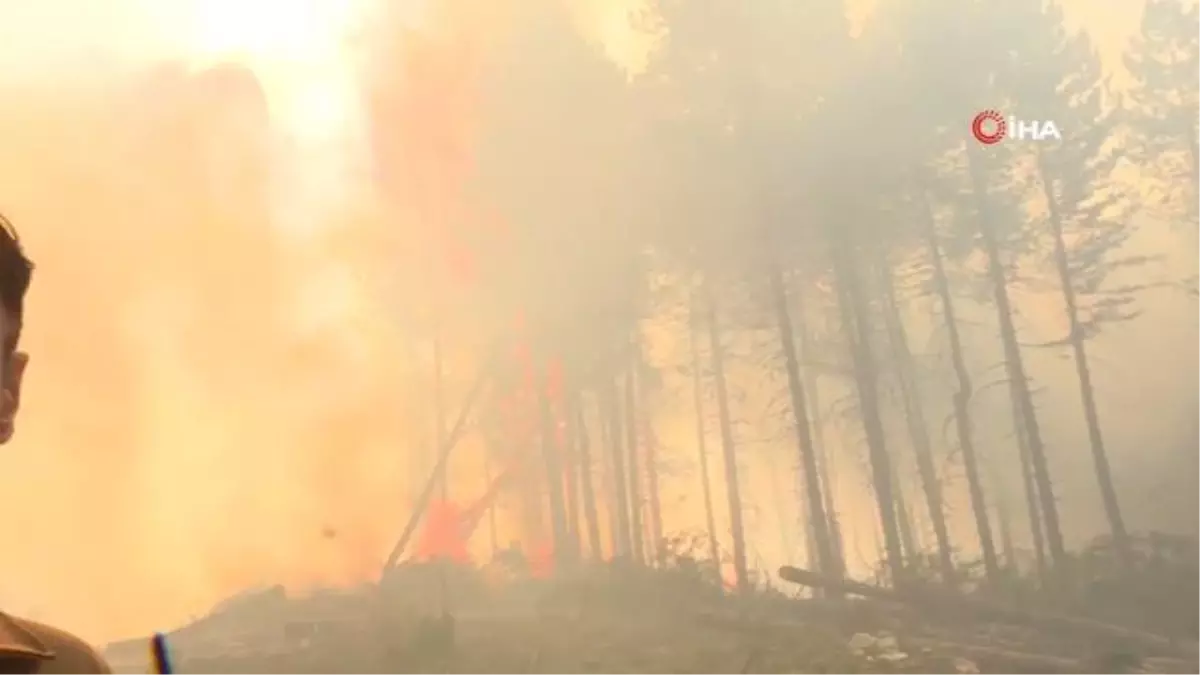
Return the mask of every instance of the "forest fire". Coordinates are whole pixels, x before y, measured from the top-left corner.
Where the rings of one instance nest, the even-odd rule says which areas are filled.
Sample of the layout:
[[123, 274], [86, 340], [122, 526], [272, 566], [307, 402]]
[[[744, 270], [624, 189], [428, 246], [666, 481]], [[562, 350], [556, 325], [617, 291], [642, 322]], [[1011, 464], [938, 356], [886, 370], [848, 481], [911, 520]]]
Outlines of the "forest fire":
[[[1150, 117], [1193, 84], [1154, 65], [1195, 42], [1169, 27], [1195, 24], [1195, 13], [1158, 10], [1117, 74], [1095, 59], [1083, 29], [1036, 0], [1014, 0], [1028, 30], [1017, 44], [969, 2], [882, 3], [860, 33], [846, 36], [838, 3], [646, 2], [639, 0], [271, 0], [239, 29], [243, 1], [230, 4], [211, 29], [246, 36], [248, 52], [155, 53], [146, 44], [52, 65], [12, 47], [1, 124], [6, 151], [0, 209], [16, 226], [36, 267], [21, 346], [34, 361], [2, 490], [14, 505], [0, 610], [64, 625], [97, 643], [196, 622], [212, 641], [182, 641], [182, 651], [237, 660], [248, 646], [272, 664], [210, 667], [206, 672], [338, 672], [358, 653], [384, 660], [359, 672], [524, 672], [869, 671], [881, 663], [841, 648], [873, 642], [904, 646], [903, 671], [939, 672], [924, 653], [973, 659], [979, 670], [1078, 672], [1096, 643], [1137, 645], [1146, 672], [1195, 663], [1195, 526], [1194, 435], [1193, 322], [1195, 293], [1175, 299], [1155, 279], [1195, 280], [1175, 241], [1194, 241], [1194, 133]], [[928, 121], [960, 119], [981, 100], [1000, 100], [1076, 130], [1032, 155], [979, 147]], [[408, 643], [412, 624], [430, 617], [459, 627], [448, 662], [428, 663]], [[977, 70], [958, 82], [930, 34], [950, 35]], [[353, 26], [323, 20], [300, 5], [355, 6]], [[610, 36], [624, 31], [647, 47], [636, 69]], [[15, 37], [33, 13], [4, 13]], [[1027, 83], [1017, 71], [1047, 61]]]
[[510, 484], [510, 472], [506, 471], [497, 476], [488, 487], [487, 491], [474, 502], [466, 506], [449, 499], [436, 499], [431, 501], [425, 514], [420, 535], [417, 540], [413, 556], [413, 562], [432, 562], [440, 559], [462, 564], [470, 564], [474, 562], [469, 550], [470, 540], [481, 522], [490, 510], [495, 508], [495, 503], [506, 485]]
[[[474, 504], [465, 508], [451, 500], [435, 500], [428, 506], [421, 532], [415, 544], [411, 562], [418, 563], [431, 563], [446, 562], [467, 566], [478, 566], [479, 562], [470, 553], [470, 541], [487, 509], [495, 508], [493, 502], [498, 490], [487, 494]], [[535, 542], [524, 554], [519, 548], [507, 550], [508, 556], [517, 555], [526, 573], [532, 578], [544, 579], [553, 576], [555, 569], [555, 549], [552, 541]]]
[[[378, 190], [410, 226], [411, 245], [433, 250], [426, 280], [430, 287], [431, 314], [439, 318], [453, 298], [472, 294], [497, 283], [506, 266], [496, 260], [510, 244], [502, 219], [489, 215], [487, 207], [468, 201], [466, 185], [472, 176], [480, 42], [479, 16], [464, 3], [445, 2], [435, 5], [428, 24], [420, 32], [408, 31], [400, 43], [398, 76], [378, 81], [372, 91], [370, 117]], [[504, 411], [496, 441], [487, 450], [501, 466], [526, 465], [540, 435], [539, 407], [544, 397], [551, 417], [545, 422], [558, 432], [546, 452], [560, 453], [563, 446], [563, 366], [560, 358], [533, 353], [529, 340], [539, 337], [531, 333], [523, 307], [517, 305], [512, 316], [512, 363], [516, 377], [502, 384], [497, 406]], [[457, 560], [466, 558], [468, 536], [478, 523], [476, 514], [461, 512], [453, 502], [444, 500], [430, 506], [418, 555], [423, 558], [442, 556]], [[537, 496], [547, 479], [522, 470], [513, 492], [519, 502], [517, 521], [526, 545], [551, 540], [540, 519], [544, 508]], [[452, 338], [435, 327], [440, 350]], [[559, 457], [557, 474], [565, 472], [566, 463]], [[486, 256], [480, 251], [481, 241], [491, 248]]]
[[468, 548], [470, 535], [474, 528], [472, 523], [468, 521], [466, 512], [457, 506], [455, 502], [447, 500], [436, 500], [429, 506], [422, 533], [417, 542], [413, 558], [418, 562], [428, 562], [440, 560], [447, 560], [461, 564], [468, 564], [472, 562]]

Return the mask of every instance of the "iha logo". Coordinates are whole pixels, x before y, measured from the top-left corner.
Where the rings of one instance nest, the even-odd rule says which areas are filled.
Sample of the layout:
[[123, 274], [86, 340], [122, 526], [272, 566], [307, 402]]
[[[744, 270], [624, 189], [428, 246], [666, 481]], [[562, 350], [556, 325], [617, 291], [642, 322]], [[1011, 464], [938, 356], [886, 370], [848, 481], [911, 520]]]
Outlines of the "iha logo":
[[994, 145], [1008, 138], [1037, 141], [1056, 140], [1061, 141], [1062, 137], [1057, 125], [1051, 120], [1020, 120], [1014, 117], [1005, 117], [995, 109], [980, 112], [973, 119], [971, 125], [971, 133], [978, 142], [985, 145]]

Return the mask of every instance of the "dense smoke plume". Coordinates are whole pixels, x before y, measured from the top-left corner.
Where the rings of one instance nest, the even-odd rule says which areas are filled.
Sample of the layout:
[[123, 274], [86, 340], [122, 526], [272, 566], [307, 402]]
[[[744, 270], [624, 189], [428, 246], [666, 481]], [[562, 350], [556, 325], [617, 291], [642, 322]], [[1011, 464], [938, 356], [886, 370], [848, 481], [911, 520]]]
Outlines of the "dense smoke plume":
[[[237, 590], [282, 582], [294, 590], [372, 580], [402, 526], [430, 464], [432, 325], [447, 333], [446, 400], [450, 419], [475, 375], [489, 332], [505, 320], [476, 288], [433, 299], [454, 261], [429, 210], [466, 207], [472, 179], [446, 164], [445, 148], [387, 156], [397, 185], [380, 180], [381, 138], [367, 121], [382, 72], [398, 73], [393, 94], [429, 96], [428, 108], [392, 129], [416, 138], [433, 126], [451, 133], [465, 167], [474, 160], [473, 124], [490, 112], [473, 107], [470, 51], [488, 49], [520, 21], [522, 2], [414, 1], [387, 22], [352, 21], [332, 40], [345, 50], [338, 67], [312, 75], [331, 78], [330, 88], [308, 93], [296, 87], [312, 66], [246, 54], [177, 54], [165, 48], [167, 30], [132, 2], [119, 13], [141, 28], [77, 27], [63, 38], [80, 46], [48, 57], [39, 41], [15, 42], [31, 56], [25, 64], [1, 64], [0, 209], [16, 224], [36, 265], [24, 339], [32, 361], [15, 442], [3, 449], [0, 483], [10, 514], [0, 599], [4, 609], [62, 623], [98, 641], [175, 626]], [[1106, 418], [1131, 520], [1140, 527], [1195, 531], [1196, 306], [1164, 294], [1146, 300], [1144, 318], [1097, 341], [1099, 358], [1119, 365], [1101, 385]], [[797, 556], [802, 536], [785, 541], [796, 519], [789, 486], [770, 482], [795, 462], [790, 450], [748, 444], [743, 482], [756, 488], [751, 523], [756, 558], [763, 569]], [[636, 67], [649, 44], [609, 2], [572, 4], [574, 24], [624, 66]], [[843, 519], [863, 524], [848, 545], [858, 571], [874, 565], [872, 509], [857, 467], [847, 460], [835, 478]], [[1077, 464], [1058, 466], [1072, 539], [1083, 540], [1101, 529], [1085, 452]], [[671, 531], [697, 529], [702, 521], [694, 470], [678, 469], [663, 485], [664, 516]], [[657, 406], [655, 424], [667, 464], [690, 465], [693, 421], [685, 404]], [[1085, 443], [1070, 383], [1043, 397], [1050, 437], [1062, 446]], [[450, 475], [455, 492], [468, 501], [486, 490], [482, 438], [466, 439]], [[24, 35], [56, 35], [62, 19], [52, 12], [0, 9], [0, 26]], [[681, 336], [652, 324], [646, 328], [650, 362], [666, 364], [685, 360]], [[1030, 358], [1037, 378], [1046, 385], [1067, 381], [1071, 366], [1050, 354]], [[510, 90], [489, 101], [496, 109], [537, 110], [539, 92]], [[1149, 221], [1135, 245], [1152, 252], [1170, 250], [1173, 235]], [[769, 396], [754, 387], [762, 373], [734, 368], [750, 409]], [[955, 532], [970, 532], [962, 485], [949, 488]], [[433, 68], [437, 91], [409, 89], [405, 68]], [[1026, 318], [1049, 337], [1060, 333], [1055, 306]], [[1000, 447], [1005, 432], [984, 413], [980, 435]], [[513, 516], [502, 516], [500, 539], [528, 535]], [[749, 420], [747, 434], [776, 431], [778, 420]], [[551, 213], [554, 194], [526, 206], [533, 215]], [[937, 340], [916, 317], [914, 342]], [[1167, 261], [1170, 271], [1195, 266], [1194, 255]], [[687, 380], [667, 375], [664, 391], [684, 390]], [[982, 362], [997, 354], [991, 345], [975, 350]], [[1120, 20], [1096, 20], [1103, 36]], [[478, 557], [489, 554], [483, 536], [474, 543]], [[1016, 495], [1019, 485], [1003, 476], [999, 482]], [[1177, 504], [1145, 496], [1179, 495]], [[523, 158], [504, 155], [515, 172]], [[439, 306], [455, 319], [434, 320]], [[437, 202], [413, 211], [420, 197]]]

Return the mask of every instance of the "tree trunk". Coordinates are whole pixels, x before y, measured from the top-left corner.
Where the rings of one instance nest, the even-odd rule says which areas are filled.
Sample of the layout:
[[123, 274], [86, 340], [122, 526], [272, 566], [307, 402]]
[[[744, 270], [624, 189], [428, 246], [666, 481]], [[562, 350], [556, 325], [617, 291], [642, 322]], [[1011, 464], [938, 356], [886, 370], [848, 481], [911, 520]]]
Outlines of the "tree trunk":
[[736, 587], [739, 593], [747, 593], [750, 589], [746, 552], [746, 544], [735, 443], [733, 431], [725, 368], [725, 359], [717, 308], [710, 284], [705, 279], [702, 289], [717, 400], [719, 425], [722, 443], [722, 454], [726, 478], [727, 496], [730, 520]]
[[605, 386], [603, 406], [607, 423], [608, 447], [610, 459], [610, 469], [609, 474], [612, 485], [612, 502], [614, 558], [627, 559], [632, 549], [627, 495], [625, 462], [623, 456], [620, 406], [615, 382], [608, 382]]
[[808, 415], [808, 407], [797, 354], [795, 336], [790, 314], [786, 288], [782, 270], [773, 260], [769, 271], [770, 288], [781, 349], [784, 358], [799, 457], [803, 472], [803, 492], [814, 540], [816, 561], [822, 574], [836, 574], [838, 565], [835, 563], [827, 519], [825, 512], [818, 463]]
[[892, 488], [893, 477], [878, 397], [878, 372], [870, 342], [870, 334], [868, 329], [869, 309], [852, 256], [852, 242], [848, 241], [846, 232], [833, 233], [831, 244], [836, 287], [838, 292], [843, 328], [847, 342], [850, 346], [856, 387], [867, 440], [872, 478], [884, 540], [885, 561], [893, 584], [900, 586], [905, 585], [902, 544], [899, 533], [894, 492]]
[[636, 386], [636, 369], [632, 367], [627, 372], [624, 379], [624, 399], [626, 442], [628, 470], [630, 525], [632, 538], [632, 556], [635, 563], [642, 564], [646, 561], [644, 548], [645, 538], [645, 530], [642, 516], [643, 500], [641, 488], [641, 474], [639, 452], [639, 417], [637, 409]]
[[[440, 448], [444, 442], [445, 430], [444, 373], [442, 347], [442, 337], [439, 323], [435, 328], [433, 343], [433, 397], [434, 419], [434, 435], [436, 447]], [[449, 479], [449, 462], [440, 471], [438, 478], [440, 499], [444, 502], [449, 499], [448, 485]]]
[[902, 560], [906, 567], [918, 561], [921, 552], [916, 541], [913, 524], [904, 489], [893, 466], [892, 478], [893, 494], [896, 502], [897, 522], [904, 556]]
[[1003, 487], [993, 476], [992, 483], [993, 491], [996, 496], [995, 507], [1002, 551], [1004, 558], [1004, 566], [1010, 570], [1018, 570], [1012, 531], [1012, 526], [1008, 501], [1005, 497]]
[[1026, 505], [1030, 526], [1031, 542], [1034, 550], [1037, 576], [1041, 586], [1045, 589], [1049, 581], [1045, 541], [1036, 485], [1034, 478], [1025, 425], [1016, 398], [1016, 389], [1010, 386], [1009, 390], [1014, 420], [1014, 433], [1018, 447], [1024, 493], [1026, 498]]
[[956, 578], [952, 549], [945, 517], [942, 487], [933, 457], [932, 448], [916, 378], [912, 355], [907, 342], [907, 336], [896, 299], [893, 276], [890, 267], [885, 264], [880, 267], [883, 274], [884, 298], [884, 314], [889, 336], [898, 367], [898, 380], [900, 384], [903, 410], [915, 456], [918, 475], [934, 533], [939, 570], [944, 583], [953, 584]]
[[999, 568], [974, 442], [970, 405], [973, 387], [965, 359], [953, 299], [938, 240], [934, 218], [927, 197], [923, 196], [926, 237], [934, 272], [934, 281], [943, 310], [943, 319], [947, 331], [953, 366], [957, 381], [957, 389], [953, 397], [953, 408], [957, 434], [978, 538], [987, 576], [991, 580], [998, 580]]
[[692, 381], [696, 426], [696, 439], [699, 465], [702, 484], [702, 492], [710, 558], [713, 565], [719, 567], [719, 548], [715, 523], [712, 490], [709, 473], [704, 398], [703, 375], [698, 346], [697, 334], [699, 330], [698, 311], [694, 301], [689, 313], [689, 342], [691, 361]]
[[572, 409], [575, 416], [575, 438], [577, 453], [578, 480], [580, 487], [584, 518], [587, 535], [588, 551], [593, 560], [599, 561], [603, 558], [598, 513], [594, 489], [593, 470], [590, 440], [582, 398], [580, 392], [574, 392]]
[[649, 420], [643, 417], [642, 432], [646, 452], [647, 504], [649, 512], [651, 542], [650, 540], [651, 562], [659, 567], [666, 563], [666, 555], [661, 508], [661, 500], [657, 459], [657, 439]]
[[1034, 475], [1040, 499], [1040, 506], [1045, 522], [1049, 553], [1057, 573], [1062, 574], [1067, 561], [1064, 540], [1047, 459], [1017, 337], [1010, 300], [1008, 295], [1006, 276], [992, 220], [982, 168], [973, 146], [969, 144], [969, 168], [974, 196], [977, 204], [979, 229], [984, 249], [988, 259], [988, 273], [991, 280], [1008, 375], [1024, 421]]
[[546, 486], [551, 524], [555, 569], [560, 569], [569, 558], [569, 537], [567, 531], [567, 520], [563, 495], [563, 469], [561, 453], [557, 446], [554, 420], [546, 387], [547, 379], [544, 365], [536, 380], [538, 389], [537, 393], [543, 458], [546, 474]]
[[[561, 444], [563, 461], [562, 473], [564, 474], [562, 482], [566, 498], [566, 531], [569, 557], [573, 563], [581, 559], [581, 547], [579, 481], [576, 435], [576, 417], [572, 409], [575, 399], [571, 394], [565, 392], [563, 399]], [[564, 392], [571, 391], [564, 385]]]
[[[815, 430], [813, 439], [818, 461], [818, 470], [823, 488], [823, 504], [828, 521], [834, 566], [834, 573], [840, 578], [845, 576], [845, 549], [836, 505], [835, 486], [830, 468], [830, 453], [827, 451], [825, 429], [820, 401], [820, 390], [817, 384], [817, 377], [812, 367], [803, 368], [804, 388], [809, 404], [810, 427]], [[811, 361], [813, 352], [809, 337], [809, 320], [807, 315], [802, 292], [792, 295], [796, 302], [796, 310], [795, 314], [798, 319], [799, 357], [806, 362]]]
[[1054, 259], [1062, 291], [1068, 324], [1069, 338], [1074, 358], [1094, 466], [1103, 504], [1112, 535], [1114, 548], [1122, 565], [1127, 567], [1133, 563], [1130, 541], [1122, 515], [1111, 470], [1104, 443], [1084, 340], [1085, 336], [1080, 322], [1076, 295], [1063, 233], [1062, 219], [1047, 170], [1042, 166], [1042, 185], [1047, 204], [1054, 241]]

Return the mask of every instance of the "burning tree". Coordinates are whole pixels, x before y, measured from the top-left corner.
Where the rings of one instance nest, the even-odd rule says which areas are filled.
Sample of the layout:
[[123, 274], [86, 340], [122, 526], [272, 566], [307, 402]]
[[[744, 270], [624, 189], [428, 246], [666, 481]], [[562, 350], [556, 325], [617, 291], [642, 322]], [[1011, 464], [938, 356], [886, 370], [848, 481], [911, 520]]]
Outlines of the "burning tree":
[[[570, 397], [589, 389], [601, 390], [624, 367], [636, 309], [630, 305], [638, 282], [619, 199], [629, 180], [610, 162], [582, 163], [578, 158], [629, 145], [627, 139], [598, 136], [595, 129], [614, 129], [625, 90], [619, 71], [573, 29], [569, 15], [552, 3], [504, 15], [505, 30], [477, 30], [479, 17], [450, 2], [421, 30], [406, 30], [387, 70], [375, 77], [370, 105], [378, 186], [395, 218], [402, 247], [423, 252], [428, 267], [420, 272], [439, 371], [452, 323], [457, 342], [464, 333], [499, 335], [507, 346], [494, 374], [490, 414], [495, 465], [509, 474], [519, 502], [517, 516], [528, 544], [553, 543], [560, 561], [578, 548], [578, 523], [570, 522], [568, 505], [580, 470], [566, 449]], [[443, 435], [440, 373], [434, 374], [435, 435]], [[588, 321], [605, 314], [606, 334], [597, 336]], [[531, 90], [562, 92], [554, 98], [523, 96]], [[555, 138], [538, 132], [555, 128], [573, 129]], [[577, 175], [582, 166], [602, 167], [595, 175]], [[579, 93], [597, 91], [600, 99], [585, 100]], [[628, 513], [638, 506], [626, 504], [611, 509]], [[580, 120], [594, 115], [594, 125]], [[601, 271], [616, 268], [615, 277]]]

